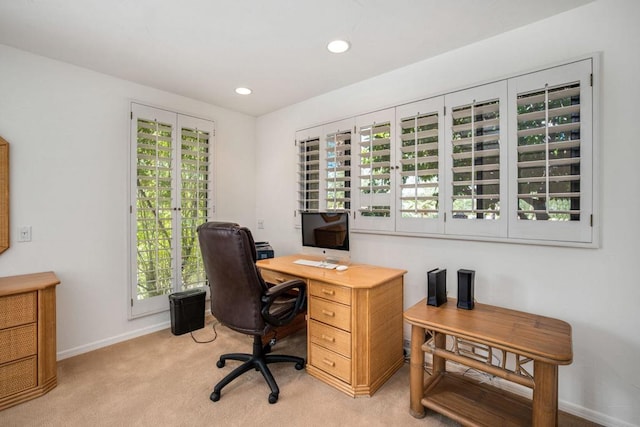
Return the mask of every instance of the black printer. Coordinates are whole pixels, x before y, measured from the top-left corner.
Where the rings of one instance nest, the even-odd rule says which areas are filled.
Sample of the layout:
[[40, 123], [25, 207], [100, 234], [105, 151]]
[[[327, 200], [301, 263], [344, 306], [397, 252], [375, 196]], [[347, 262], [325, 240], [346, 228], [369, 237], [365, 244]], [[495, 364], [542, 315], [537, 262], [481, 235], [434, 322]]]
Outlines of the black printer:
[[269, 244], [268, 242], [255, 242], [256, 252], [257, 256], [257, 260], [265, 259], [270, 258], [274, 258], [274, 252], [272, 248]]

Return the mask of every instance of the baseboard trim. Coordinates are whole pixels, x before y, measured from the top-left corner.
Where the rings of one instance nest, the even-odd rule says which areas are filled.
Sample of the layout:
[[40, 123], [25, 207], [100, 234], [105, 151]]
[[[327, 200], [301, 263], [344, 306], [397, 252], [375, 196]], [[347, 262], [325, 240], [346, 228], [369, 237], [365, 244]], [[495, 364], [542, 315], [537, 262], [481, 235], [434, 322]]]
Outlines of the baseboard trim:
[[118, 335], [105, 339], [97, 341], [73, 348], [63, 351], [57, 353], [57, 359], [58, 361], [105, 347], [111, 345], [155, 332], [171, 327], [171, 321], [165, 321], [160, 323]]
[[[576, 404], [559, 399], [558, 402], [558, 409], [564, 412], [600, 425], [614, 427], [637, 427], [637, 426], [592, 410]], [[495, 386], [530, 399], [532, 396], [532, 392], [530, 389], [497, 377], [493, 377], [491, 383]]]
[[606, 415], [572, 403], [560, 400], [559, 403], [559, 409], [565, 412], [604, 426], [617, 427], [637, 427], [637, 425]]

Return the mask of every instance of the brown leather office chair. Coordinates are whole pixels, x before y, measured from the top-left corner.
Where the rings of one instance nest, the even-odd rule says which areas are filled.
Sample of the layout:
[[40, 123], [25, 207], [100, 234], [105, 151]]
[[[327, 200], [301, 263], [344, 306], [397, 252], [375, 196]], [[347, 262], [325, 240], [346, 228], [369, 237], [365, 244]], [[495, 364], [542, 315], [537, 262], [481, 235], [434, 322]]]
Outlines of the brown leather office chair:
[[306, 361], [300, 357], [269, 354], [272, 348], [269, 344], [263, 346], [261, 337], [273, 328], [284, 325], [292, 321], [300, 311], [304, 310], [306, 301], [306, 284], [300, 280], [292, 280], [270, 287], [264, 282], [256, 265], [256, 256], [255, 243], [249, 230], [236, 224], [219, 222], [209, 222], [198, 227], [198, 234], [202, 255], [211, 293], [211, 312], [218, 321], [231, 329], [254, 337], [252, 354], [237, 353], [223, 354], [217, 363], [218, 368], [224, 367], [227, 360], [236, 360], [245, 362], [230, 373], [215, 386], [209, 398], [214, 402], [220, 399], [222, 388], [244, 373], [252, 369], [259, 370], [270, 387], [269, 402], [274, 403], [278, 400], [279, 389], [267, 364], [279, 362], [293, 362], [297, 370], [302, 370]]

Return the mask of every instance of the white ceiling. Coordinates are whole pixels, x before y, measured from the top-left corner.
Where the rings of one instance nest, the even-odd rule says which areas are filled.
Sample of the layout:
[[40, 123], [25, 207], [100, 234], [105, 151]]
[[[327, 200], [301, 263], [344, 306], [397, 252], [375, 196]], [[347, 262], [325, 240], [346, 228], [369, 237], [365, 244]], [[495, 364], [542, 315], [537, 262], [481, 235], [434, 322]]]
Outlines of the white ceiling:
[[[258, 116], [301, 101], [530, 23], [588, 3], [592, 0], [232, 0], [0, 0], [0, 43], [114, 76], [171, 92], [251, 115]], [[335, 37], [351, 41], [352, 49], [343, 55], [329, 54], [325, 45]], [[249, 96], [236, 95], [234, 89], [239, 86], [249, 86], [254, 92]]]

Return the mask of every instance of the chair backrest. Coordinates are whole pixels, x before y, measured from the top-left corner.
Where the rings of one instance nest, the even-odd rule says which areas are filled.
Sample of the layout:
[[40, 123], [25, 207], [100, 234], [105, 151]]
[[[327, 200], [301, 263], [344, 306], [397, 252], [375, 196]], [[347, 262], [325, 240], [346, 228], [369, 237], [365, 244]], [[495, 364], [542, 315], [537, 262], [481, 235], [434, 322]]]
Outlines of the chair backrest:
[[255, 244], [249, 229], [236, 224], [225, 222], [209, 222], [198, 227], [198, 236], [205, 269], [209, 283], [211, 294], [211, 310], [214, 317], [223, 324], [237, 331], [252, 335], [262, 335], [267, 331], [268, 327], [261, 314], [262, 303], [261, 299], [267, 288], [255, 264], [256, 260], [256, 253]]

